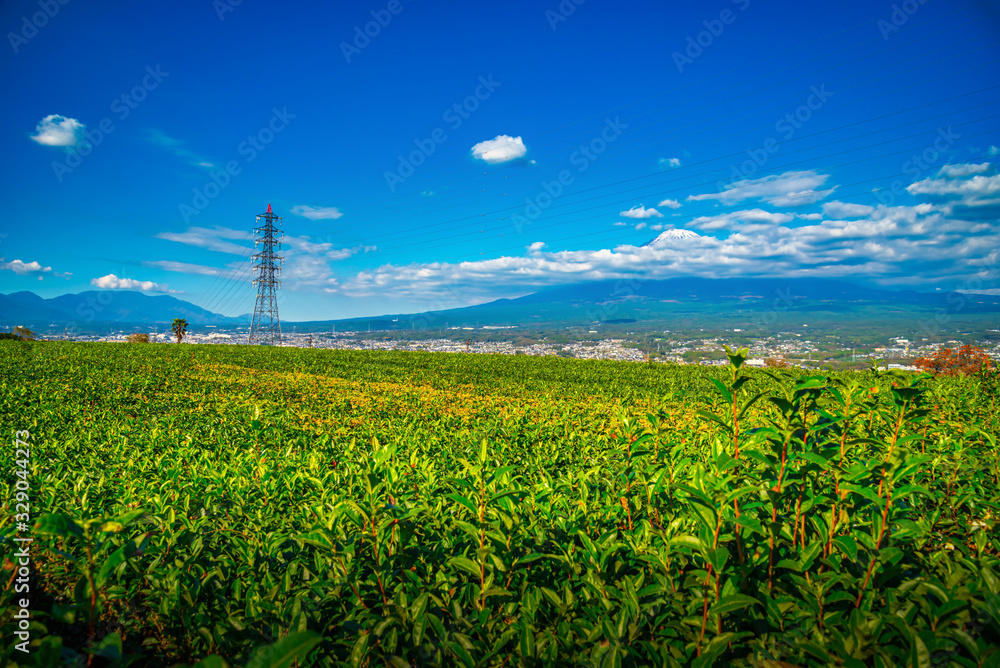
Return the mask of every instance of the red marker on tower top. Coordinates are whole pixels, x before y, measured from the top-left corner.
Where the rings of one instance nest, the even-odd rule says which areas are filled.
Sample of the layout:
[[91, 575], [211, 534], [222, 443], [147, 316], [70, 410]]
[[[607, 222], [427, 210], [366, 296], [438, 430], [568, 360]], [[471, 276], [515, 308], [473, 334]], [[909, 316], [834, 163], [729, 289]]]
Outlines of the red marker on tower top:
[[269, 202], [268, 206], [267, 213], [272, 213], [271, 205]]

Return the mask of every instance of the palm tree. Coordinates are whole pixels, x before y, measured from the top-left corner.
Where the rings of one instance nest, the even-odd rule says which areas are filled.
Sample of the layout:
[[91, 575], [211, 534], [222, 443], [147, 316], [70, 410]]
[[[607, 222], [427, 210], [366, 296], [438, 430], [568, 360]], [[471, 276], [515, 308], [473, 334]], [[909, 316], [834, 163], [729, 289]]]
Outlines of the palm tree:
[[185, 319], [175, 318], [172, 324], [171, 329], [179, 344], [185, 335], [188, 323]]

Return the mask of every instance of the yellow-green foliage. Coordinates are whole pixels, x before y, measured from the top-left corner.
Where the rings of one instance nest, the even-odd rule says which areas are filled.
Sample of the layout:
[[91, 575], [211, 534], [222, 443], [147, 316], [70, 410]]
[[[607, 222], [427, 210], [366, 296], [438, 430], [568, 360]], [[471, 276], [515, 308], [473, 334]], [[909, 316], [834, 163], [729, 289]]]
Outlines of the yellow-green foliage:
[[[13, 434], [24, 428], [32, 433], [30, 509], [33, 528], [33, 661], [66, 654], [138, 657], [139, 665], [170, 665], [217, 655], [233, 665], [365, 665], [369, 666], [746, 665], [997, 665], [1000, 609], [996, 390], [983, 379], [937, 379], [872, 372], [805, 377], [789, 370], [744, 371], [744, 351], [728, 351], [731, 366], [714, 369], [516, 356], [325, 351], [273, 348], [0, 342], [0, 410], [12, 453], [0, 462], [0, 537], [7, 552], [15, 535]], [[15, 594], [7, 581], [0, 600], [4, 638], [12, 637]], [[6, 641], [0, 656], [20, 666], [28, 661]]]

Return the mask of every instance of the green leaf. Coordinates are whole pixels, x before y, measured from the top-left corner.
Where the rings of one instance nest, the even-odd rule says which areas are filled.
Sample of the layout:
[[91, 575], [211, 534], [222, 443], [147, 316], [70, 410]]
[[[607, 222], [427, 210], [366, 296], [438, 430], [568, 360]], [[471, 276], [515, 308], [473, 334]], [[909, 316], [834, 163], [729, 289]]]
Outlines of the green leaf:
[[733, 396], [729, 389], [719, 380], [715, 378], [707, 378], [717, 389], [726, 401], [727, 403], [732, 404], [733, 402]]
[[540, 553], [531, 553], [518, 558], [513, 564], [512, 568], [516, 568], [520, 566], [528, 564], [548, 556]]
[[102, 565], [95, 579], [95, 584], [98, 589], [102, 589], [106, 583], [109, 576], [113, 570], [126, 561], [126, 546], [122, 546], [116, 550], [109, 556], [106, 559]]
[[721, 573], [724, 571], [725, 565], [730, 555], [729, 551], [724, 546], [720, 546], [715, 549], [705, 549], [706, 558], [715, 570], [716, 573]]
[[490, 504], [498, 500], [514, 496], [517, 497], [524, 496], [528, 494], [527, 490], [520, 489], [516, 489], [507, 491], [493, 495], [490, 499]]
[[688, 547], [698, 551], [702, 550], [704, 545], [700, 539], [691, 535], [683, 535], [671, 539], [669, 542], [670, 545], [675, 545]]
[[936, 619], [935, 624], [939, 628], [942, 622], [955, 615], [969, 606], [968, 602], [958, 599], [954, 599], [944, 603], [933, 612]]
[[294, 539], [303, 543], [326, 549], [335, 549], [334, 545], [330, 542], [327, 532], [320, 530], [315, 530], [305, 534], [301, 534], [294, 536]]
[[80, 537], [84, 536], [82, 527], [68, 515], [57, 513], [43, 516], [39, 519], [35, 526], [35, 530], [39, 533], [53, 535], [61, 537], [68, 537], [73, 536]]
[[261, 648], [256, 651], [248, 663], [256, 668], [290, 668], [296, 661], [303, 663], [312, 649], [322, 641], [322, 636], [313, 631], [304, 631], [291, 634], [270, 645]]
[[911, 661], [910, 665], [919, 668], [931, 668], [931, 654], [926, 644], [917, 632], [911, 632], [912, 641], [911, 652]]
[[466, 557], [454, 557], [449, 559], [447, 563], [469, 573], [477, 578], [481, 575], [480, 570], [480, 566], [470, 559]]
[[475, 662], [472, 658], [467, 649], [460, 644], [460, 643], [447, 641], [444, 645], [454, 654], [455, 654], [466, 668], [475, 668]]
[[521, 657], [530, 659], [535, 657], [535, 639], [533, 631], [530, 626], [526, 626], [522, 631], [519, 644], [520, 653]]
[[412, 631], [413, 644], [419, 647], [422, 642], [426, 628], [427, 620], [426, 616], [421, 615], [415, 618], [414, 621]]
[[826, 470], [830, 468], [829, 463], [827, 459], [813, 452], [803, 452], [796, 455], [801, 459], [817, 465], [822, 469]]
[[857, 543], [853, 537], [849, 536], [838, 536], [832, 539], [832, 543], [840, 549], [851, 562], [856, 561], [858, 549]]
[[[360, 634], [354, 643], [349, 658], [351, 666], [360, 667], [367, 653], [368, 643], [370, 635], [366, 632]], [[249, 665], [256, 665], [252, 658]]]
[[94, 655], [102, 657], [114, 662], [118, 661], [122, 658], [123, 648], [121, 637], [116, 633], [111, 633], [100, 641], [94, 649]]
[[713, 421], [722, 427], [727, 433], [731, 433], [732, 429], [731, 426], [718, 416], [705, 410], [697, 410], [696, 414], [706, 419]]
[[742, 421], [745, 415], [759, 400], [768, 394], [765, 392], [759, 392], [746, 403], [743, 407], [738, 414], [738, 420]]
[[764, 605], [760, 601], [752, 597], [740, 594], [731, 594], [722, 598], [711, 606], [711, 614], [723, 614], [744, 608], [753, 605]]
[[466, 497], [457, 493], [447, 494], [447, 498], [457, 502], [463, 505], [469, 509], [474, 513], [478, 515], [479, 510], [473, 502]]

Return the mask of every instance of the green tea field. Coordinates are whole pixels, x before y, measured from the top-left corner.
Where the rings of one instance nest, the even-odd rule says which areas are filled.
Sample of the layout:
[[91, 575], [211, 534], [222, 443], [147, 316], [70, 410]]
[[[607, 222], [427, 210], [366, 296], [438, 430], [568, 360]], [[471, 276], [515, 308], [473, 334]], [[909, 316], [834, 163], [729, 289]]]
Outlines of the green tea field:
[[997, 373], [947, 377], [879, 370], [811, 375], [787, 369], [747, 370], [742, 351], [729, 351], [729, 366], [703, 367], [507, 356], [216, 346], [0, 341], [0, 409], [7, 450], [0, 462], [1, 666], [606, 666], [1000, 666], [1000, 414]]

